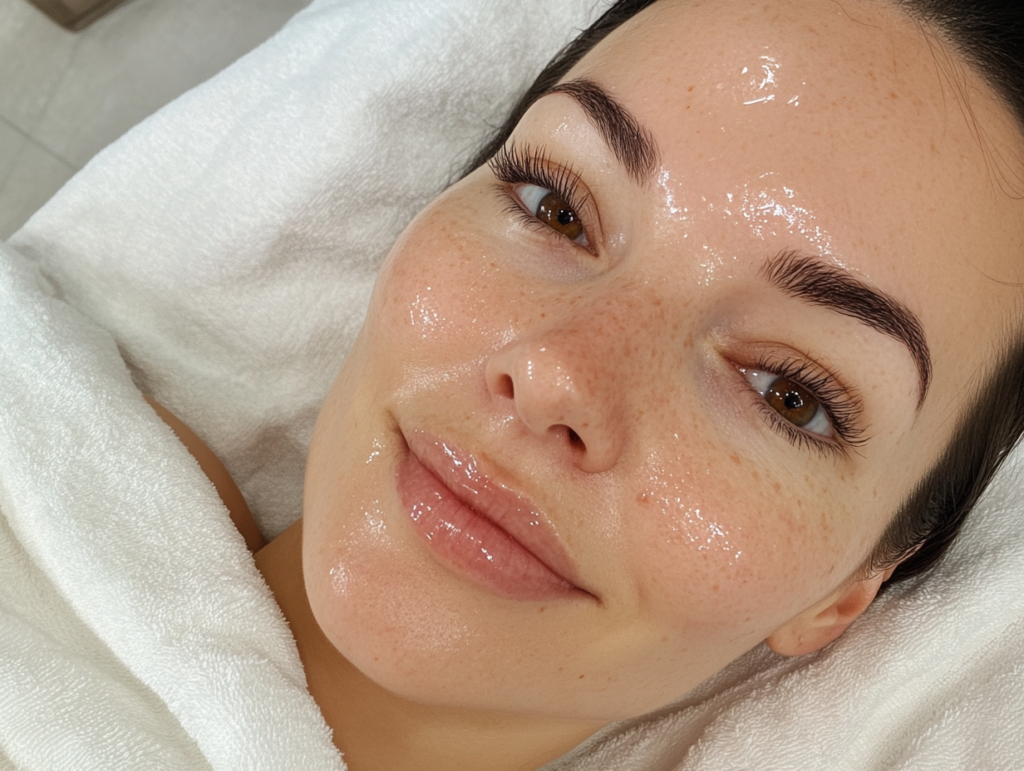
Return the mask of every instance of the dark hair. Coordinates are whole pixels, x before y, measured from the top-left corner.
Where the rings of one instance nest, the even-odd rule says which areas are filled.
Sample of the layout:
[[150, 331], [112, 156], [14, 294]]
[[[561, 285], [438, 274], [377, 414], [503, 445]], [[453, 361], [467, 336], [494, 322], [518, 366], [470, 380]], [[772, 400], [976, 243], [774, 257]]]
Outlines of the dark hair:
[[[992, 346], [997, 362], [987, 379], [979, 383], [973, 401], [962, 411], [951, 440], [938, 460], [899, 507], [864, 568], [878, 571], [900, 562], [889, 581], [895, 582], [924, 572], [938, 561], [958, 534], [966, 518], [999, 467], [1024, 432], [1024, 326], [1018, 318], [1016, 327], [1001, 346]], [[945, 42], [987, 81], [1015, 118], [1021, 130], [1024, 150], [1024, 4], [1003, 0], [891, 0], [899, 8], [921, 24], [925, 32]], [[504, 144], [531, 105], [550, 90], [585, 55], [608, 34], [658, 0], [619, 0], [550, 62], [514, 106], [506, 121], [467, 166], [466, 173], [486, 163]]]

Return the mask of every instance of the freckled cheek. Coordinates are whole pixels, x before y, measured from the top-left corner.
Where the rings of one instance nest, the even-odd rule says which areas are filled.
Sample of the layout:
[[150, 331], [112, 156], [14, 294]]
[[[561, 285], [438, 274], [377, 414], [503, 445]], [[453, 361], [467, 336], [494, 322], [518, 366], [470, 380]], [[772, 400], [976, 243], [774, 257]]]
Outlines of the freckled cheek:
[[829, 523], [815, 512], [817, 507], [791, 494], [768, 471], [745, 468], [712, 446], [700, 450], [690, 443], [683, 462], [652, 466], [636, 498], [636, 537], [630, 557], [640, 577], [641, 601], [667, 624], [687, 633], [700, 628], [710, 631], [727, 630], [738, 638], [764, 636], [825, 592], [830, 576], [829, 556], [835, 548]]
[[507, 326], [515, 314], [516, 298], [522, 291], [510, 285], [497, 269], [497, 262], [493, 257], [497, 247], [484, 238], [470, 235], [457, 223], [429, 213], [413, 223], [395, 245], [378, 277], [366, 322], [372, 334], [385, 337], [390, 344], [405, 340], [414, 346], [408, 353], [413, 356], [425, 355], [428, 349], [421, 347], [423, 342], [438, 342], [448, 346], [462, 336], [487, 337]]

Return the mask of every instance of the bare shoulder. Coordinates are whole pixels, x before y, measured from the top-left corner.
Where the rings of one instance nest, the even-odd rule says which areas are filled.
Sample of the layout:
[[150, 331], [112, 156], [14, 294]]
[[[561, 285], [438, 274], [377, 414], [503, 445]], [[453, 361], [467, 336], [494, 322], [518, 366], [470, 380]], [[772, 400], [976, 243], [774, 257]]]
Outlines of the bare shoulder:
[[254, 555], [265, 543], [263, 537], [256, 525], [245, 499], [222, 463], [203, 441], [183, 422], [169, 410], [147, 394], [145, 398], [159, 416], [172, 430], [193, 456], [213, 484], [229, 512], [233, 522], [243, 537], [248, 548]]

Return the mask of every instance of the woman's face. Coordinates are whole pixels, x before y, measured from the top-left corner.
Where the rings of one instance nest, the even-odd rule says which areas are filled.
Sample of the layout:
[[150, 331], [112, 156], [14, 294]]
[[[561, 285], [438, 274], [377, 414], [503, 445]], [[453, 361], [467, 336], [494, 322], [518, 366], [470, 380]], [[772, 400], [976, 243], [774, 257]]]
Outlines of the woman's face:
[[[1012, 195], [1021, 137], [982, 81], [886, 3], [802, 1], [768, 4], [661, 1], [607, 38], [566, 77], [574, 86], [539, 99], [519, 125], [503, 154], [442, 194], [405, 230], [381, 272], [364, 329], [320, 415], [309, 461], [304, 529], [304, 574], [313, 614], [339, 651], [379, 684], [417, 701], [602, 722], [642, 712], [674, 699], [851, 581], [899, 506], [945, 445], [968, 398], [997, 361], [1019, 305], [1022, 203]], [[610, 109], [602, 94], [613, 98], [640, 127]]]

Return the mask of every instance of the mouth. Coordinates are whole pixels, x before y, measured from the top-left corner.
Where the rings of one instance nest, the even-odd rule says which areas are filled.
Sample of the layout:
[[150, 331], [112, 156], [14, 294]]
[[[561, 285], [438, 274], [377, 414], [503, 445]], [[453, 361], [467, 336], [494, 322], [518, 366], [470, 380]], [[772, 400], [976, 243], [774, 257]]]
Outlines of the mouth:
[[396, 484], [403, 507], [414, 531], [441, 563], [489, 592], [504, 598], [523, 601], [546, 601], [594, 596], [579, 586], [576, 567], [547, 520], [527, 498], [495, 483], [479, 470], [476, 459], [452, 445], [423, 432], [415, 431], [405, 436], [407, 450], [398, 462]]

